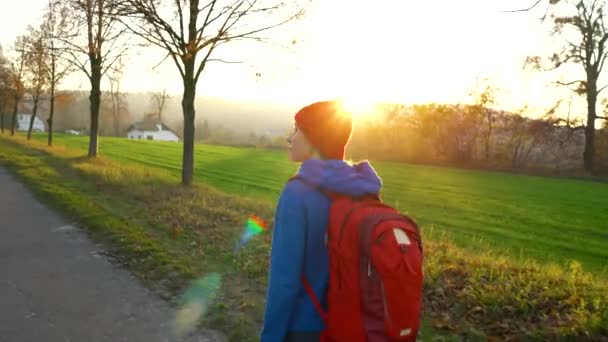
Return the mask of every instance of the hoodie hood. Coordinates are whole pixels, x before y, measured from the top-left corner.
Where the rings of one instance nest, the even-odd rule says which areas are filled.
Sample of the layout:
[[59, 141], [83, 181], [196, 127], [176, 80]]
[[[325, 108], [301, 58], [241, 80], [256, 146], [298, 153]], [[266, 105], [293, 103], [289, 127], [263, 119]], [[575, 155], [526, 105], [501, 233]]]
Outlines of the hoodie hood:
[[378, 194], [382, 186], [381, 180], [369, 162], [362, 162], [358, 164], [351, 165], [342, 160], [327, 160], [311, 159], [303, 162], [298, 172], [298, 177], [302, 178], [305, 182], [328, 191], [350, 196], [356, 197], [369, 194]]

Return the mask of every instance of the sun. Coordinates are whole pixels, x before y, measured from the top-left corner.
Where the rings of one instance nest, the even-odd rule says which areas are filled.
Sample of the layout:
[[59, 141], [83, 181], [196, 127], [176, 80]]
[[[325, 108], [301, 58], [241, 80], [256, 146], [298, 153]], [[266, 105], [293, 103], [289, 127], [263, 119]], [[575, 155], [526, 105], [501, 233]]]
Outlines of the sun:
[[378, 104], [378, 101], [372, 100], [372, 99], [359, 96], [349, 96], [347, 97], [343, 97], [338, 100], [339, 105], [344, 111], [352, 114], [354, 120], [358, 120], [369, 117], [373, 115]]

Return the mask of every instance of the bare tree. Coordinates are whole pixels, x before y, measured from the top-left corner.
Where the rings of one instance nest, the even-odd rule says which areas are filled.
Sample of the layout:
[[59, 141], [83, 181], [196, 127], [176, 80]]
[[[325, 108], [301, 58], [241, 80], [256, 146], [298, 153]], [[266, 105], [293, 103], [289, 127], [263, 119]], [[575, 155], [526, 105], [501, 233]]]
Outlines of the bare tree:
[[159, 122], [162, 122], [162, 114], [166, 100], [169, 96], [166, 92], [166, 88], [165, 90], [164, 88], [162, 92], [154, 92], [152, 95], [151, 99], [155, 108], [156, 112], [157, 110], [158, 118]]
[[375, 124], [377, 128], [384, 127], [385, 140], [391, 148], [388, 149], [398, 150], [397, 146], [402, 146], [402, 135], [404, 127], [405, 115], [404, 115], [406, 108], [404, 104], [393, 103], [380, 105], [374, 110], [379, 110], [379, 118], [380, 122], [371, 123], [373, 122], [366, 123], [365, 125]]
[[[572, 117], [572, 106], [573, 98], [569, 97], [567, 114], [565, 119], [557, 115], [555, 110], [559, 107], [560, 101], [550, 110], [544, 115], [543, 119], [553, 126], [553, 135], [549, 150], [556, 161], [560, 161], [567, 157], [567, 152], [572, 142], [577, 136], [577, 132], [586, 129], [581, 118]], [[556, 170], [560, 167], [559, 162], [556, 162]]]
[[[599, 95], [607, 86], [598, 86], [598, 80], [603, 70], [605, 61], [608, 56], [608, 28], [605, 23], [606, 2], [602, 0], [550, 0], [549, 5], [555, 11], [550, 15], [553, 22], [553, 35], [560, 35], [564, 38], [565, 44], [561, 51], [556, 52], [548, 59], [549, 67], [543, 67], [543, 61], [539, 56], [528, 57], [526, 62], [538, 69], [545, 69], [554, 70], [568, 64], [582, 65], [586, 77], [576, 80], [555, 82], [571, 89], [579, 95], [585, 96], [587, 101], [587, 117], [585, 129], [585, 147], [583, 155], [585, 171], [594, 172], [595, 144], [595, 121], [600, 118], [597, 114], [596, 108]], [[569, 10], [570, 15], [564, 15], [562, 10]], [[570, 38], [576, 37], [576, 41]]]
[[127, 40], [122, 36], [127, 31], [120, 23], [118, 13], [118, 0], [65, 0], [69, 6], [73, 19], [73, 32], [71, 36], [62, 40], [68, 47], [67, 51], [71, 56], [70, 61], [80, 70], [85, 73], [91, 83], [90, 100], [90, 136], [88, 154], [90, 158], [96, 157], [98, 150], [99, 120], [101, 97], [101, 79], [126, 52], [127, 48]]
[[26, 37], [26, 62], [25, 66], [26, 76], [28, 78], [29, 92], [31, 96], [33, 106], [27, 135], [27, 139], [30, 140], [33, 127], [38, 111], [41, 100], [48, 84], [48, 74], [49, 66], [47, 62], [47, 55], [45, 37], [41, 31], [37, 30], [30, 26], [28, 29], [29, 33]]
[[506, 125], [503, 129], [509, 133], [510, 137], [505, 146], [509, 152], [511, 161], [511, 169], [516, 170], [523, 168], [528, 162], [531, 152], [539, 145], [545, 143], [553, 130], [553, 126], [545, 120], [541, 119], [530, 119], [518, 113], [507, 117]]
[[300, 8], [292, 8], [293, 3], [281, 0], [178, 0], [122, 0], [126, 24], [137, 34], [150, 43], [164, 49], [175, 64], [183, 81], [182, 107], [184, 121], [183, 140], [182, 184], [187, 186], [192, 183], [194, 163], [195, 109], [196, 86], [203, 71], [210, 62], [234, 63], [235, 62], [213, 57], [219, 47], [231, 42], [247, 40], [264, 42], [268, 39], [261, 34], [283, 25], [297, 17], [303, 12]]
[[11, 127], [11, 136], [14, 136], [17, 123], [17, 115], [20, 102], [24, 95], [25, 91], [24, 83], [26, 55], [26, 45], [24, 36], [19, 36], [16, 40], [14, 49], [16, 53], [14, 58], [10, 64], [10, 79], [13, 96], [13, 109]]
[[68, 74], [72, 72], [72, 65], [67, 60], [67, 55], [66, 51], [63, 47], [62, 41], [67, 37], [67, 8], [61, 5], [60, 0], [49, 0], [47, 9], [44, 15], [44, 21], [42, 26], [42, 30], [45, 35], [47, 61], [49, 65], [48, 74], [50, 106], [49, 111], [49, 118], [47, 119], [48, 129], [48, 137], [47, 142], [48, 146], [52, 146], [53, 140], [53, 132], [56, 94], [58, 86]]
[[490, 157], [492, 133], [494, 128], [495, 114], [493, 107], [495, 103], [495, 96], [498, 90], [494, 87], [488, 84], [487, 84], [480, 90], [474, 91], [469, 95], [475, 96], [475, 104], [470, 109], [477, 112], [477, 117], [485, 122], [485, 129], [483, 138], [484, 152], [485, 161], [489, 161]]
[[122, 73], [123, 65], [120, 61], [117, 65], [118, 65], [112, 73], [108, 76], [110, 83], [110, 97], [112, 110], [112, 114], [114, 129], [115, 136], [120, 136], [121, 130], [120, 124], [120, 120], [122, 116], [122, 113], [126, 112], [124, 96], [120, 90], [120, 85], [123, 74]]

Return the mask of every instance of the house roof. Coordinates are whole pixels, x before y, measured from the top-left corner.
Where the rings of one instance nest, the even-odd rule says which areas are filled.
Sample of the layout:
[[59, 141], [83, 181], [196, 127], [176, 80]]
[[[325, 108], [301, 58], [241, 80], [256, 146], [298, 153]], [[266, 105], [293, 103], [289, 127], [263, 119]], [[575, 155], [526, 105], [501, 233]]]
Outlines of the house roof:
[[136, 130], [145, 131], [158, 131], [158, 125], [161, 125], [162, 130], [165, 131], [169, 131], [177, 135], [173, 130], [166, 125], [164, 124], [160, 121], [156, 119], [153, 119], [147, 118], [142, 121], [135, 123], [130, 126], [129, 125], [128, 131]]

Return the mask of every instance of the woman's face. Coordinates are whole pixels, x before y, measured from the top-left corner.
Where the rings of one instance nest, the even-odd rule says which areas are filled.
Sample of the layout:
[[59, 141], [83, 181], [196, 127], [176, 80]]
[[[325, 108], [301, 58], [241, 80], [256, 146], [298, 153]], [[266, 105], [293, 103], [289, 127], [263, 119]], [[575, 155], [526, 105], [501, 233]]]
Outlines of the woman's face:
[[294, 130], [291, 135], [287, 139], [290, 159], [295, 162], [301, 162], [318, 156], [318, 154], [314, 148], [309, 142], [302, 132], [297, 126], [294, 126]]

